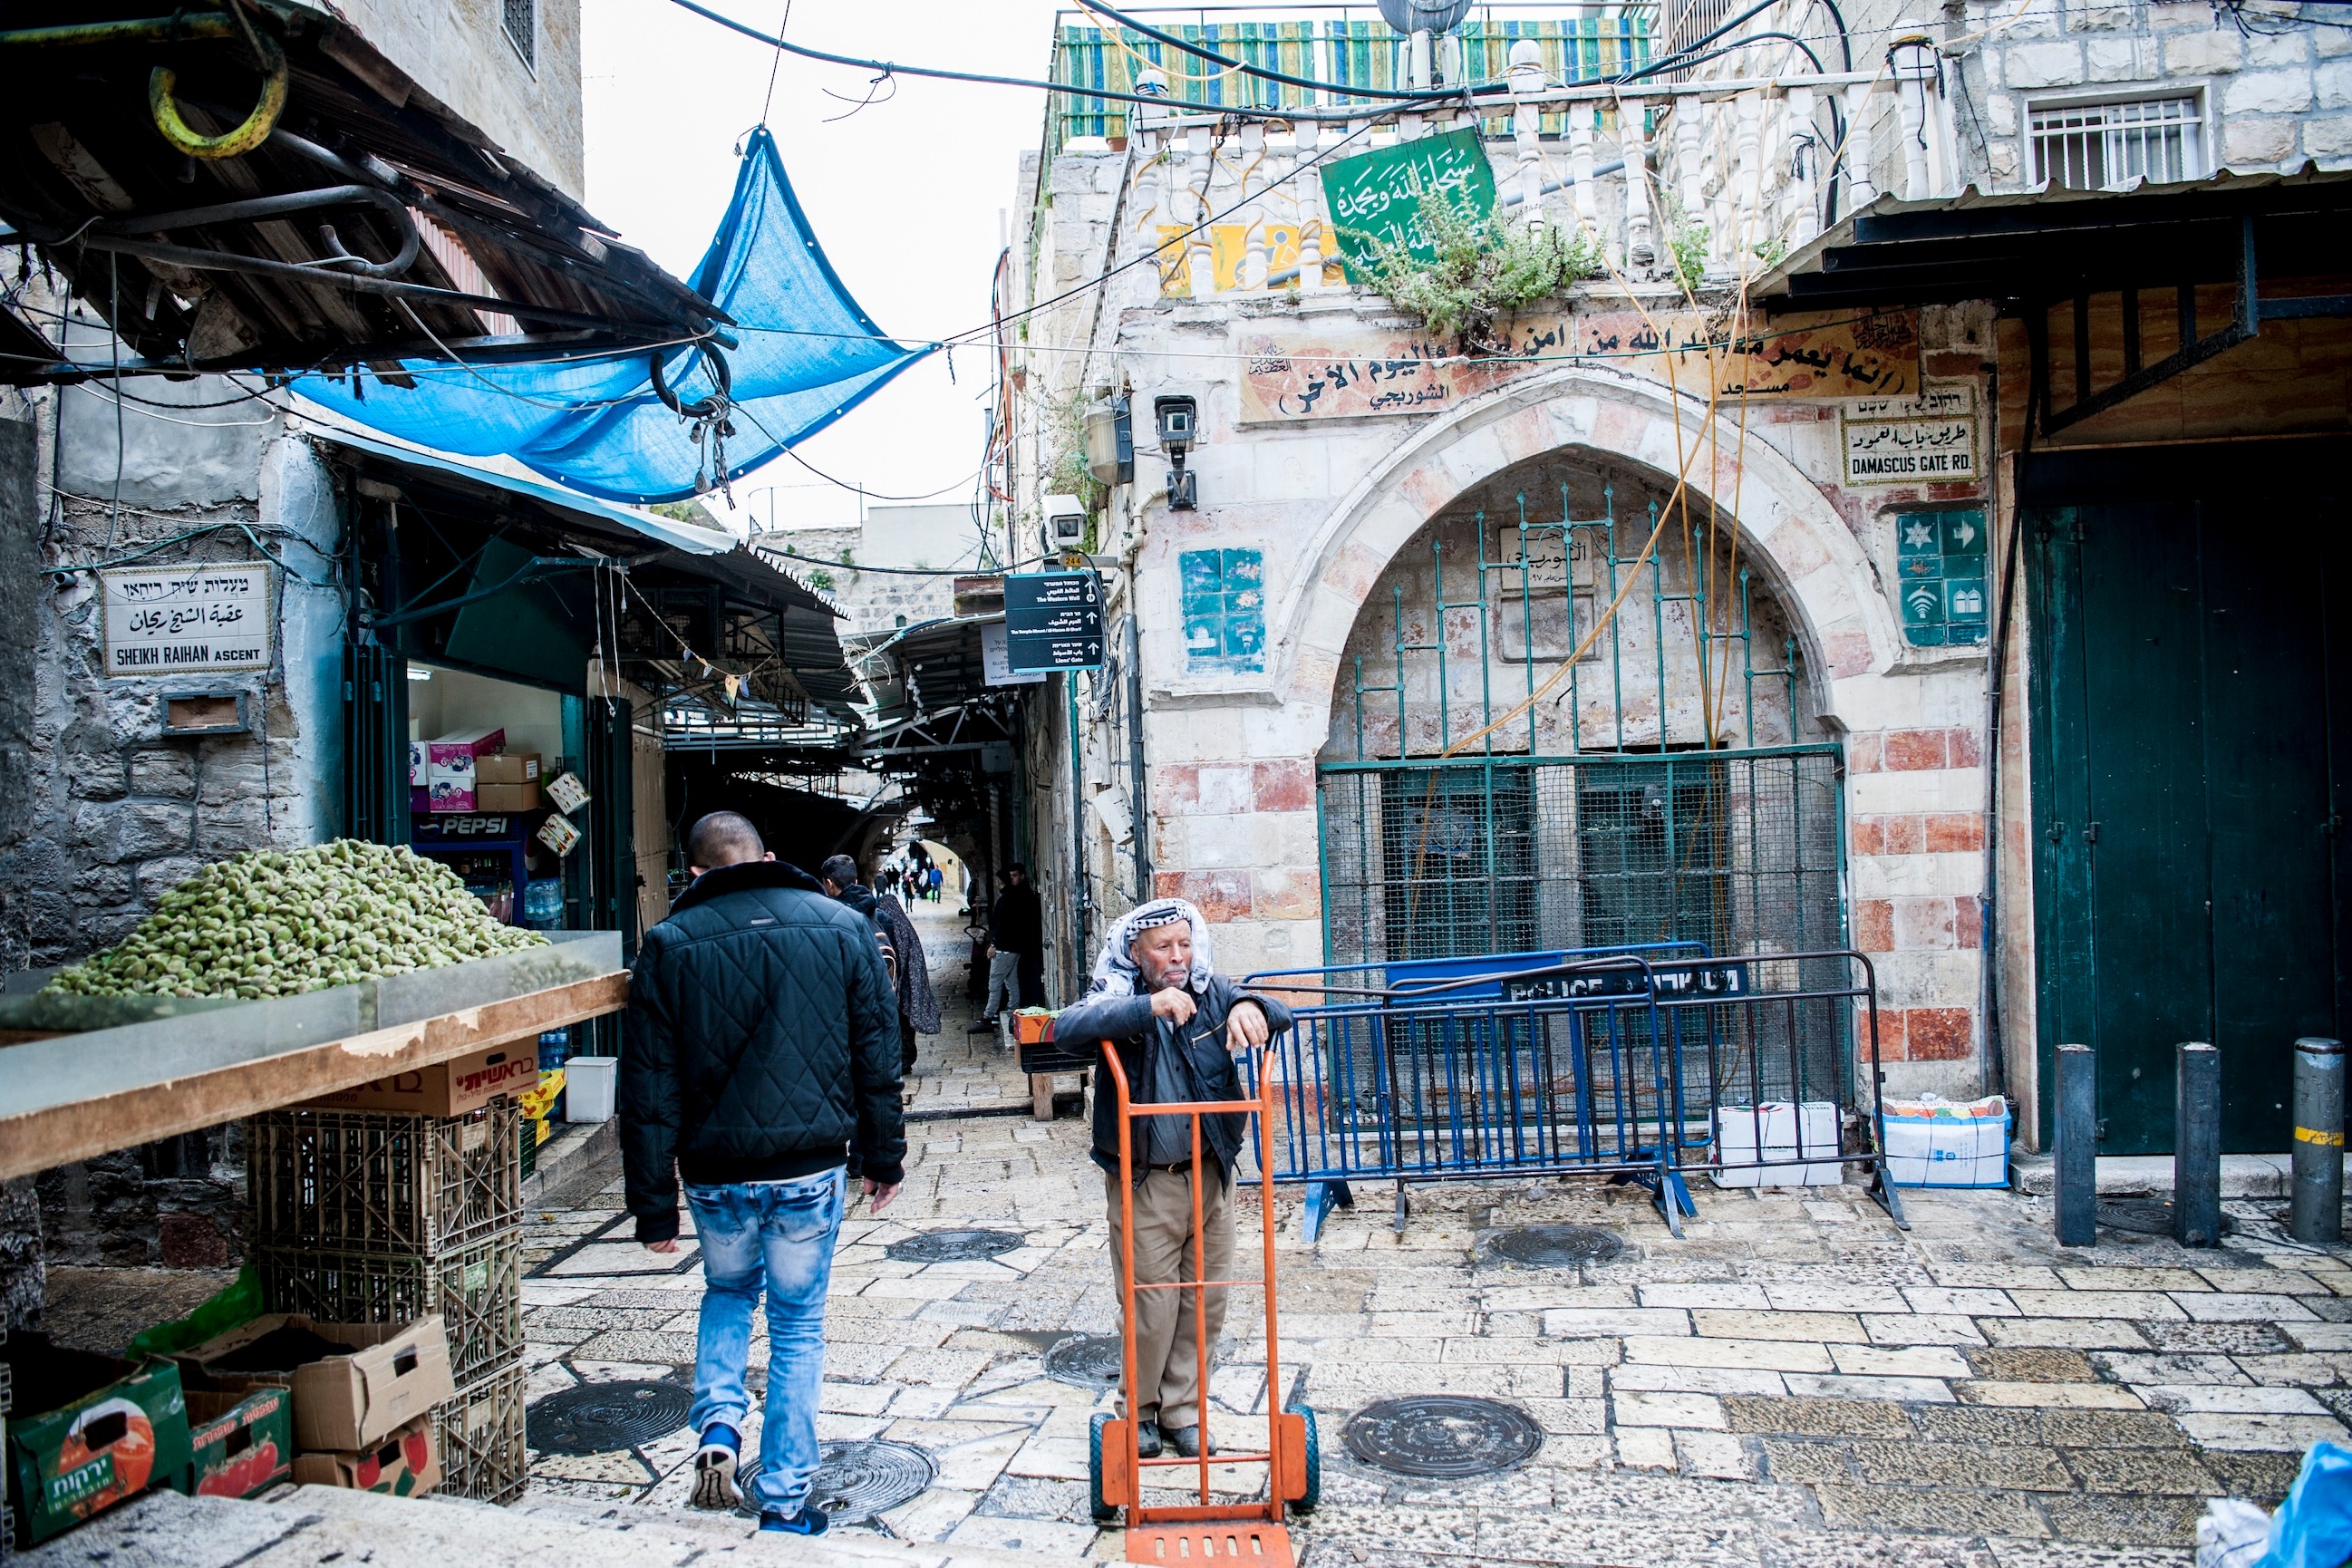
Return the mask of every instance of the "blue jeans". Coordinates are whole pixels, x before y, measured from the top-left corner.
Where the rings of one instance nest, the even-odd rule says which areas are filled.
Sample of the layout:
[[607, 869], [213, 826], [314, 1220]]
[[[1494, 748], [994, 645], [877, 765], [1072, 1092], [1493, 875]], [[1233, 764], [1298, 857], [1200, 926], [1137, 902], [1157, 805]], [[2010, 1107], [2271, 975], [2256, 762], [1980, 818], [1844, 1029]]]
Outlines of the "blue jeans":
[[766, 1291], [770, 1352], [759, 1469], [749, 1487], [759, 1508], [791, 1513], [803, 1507], [820, 1463], [814, 1420], [821, 1394], [824, 1316], [836, 1234], [845, 1206], [845, 1173], [838, 1169], [789, 1181], [685, 1188], [703, 1256], [707, 1286], [699, 1318], [692, 1428], [698, 1435], [719, 1422], [741, 1431], [750, 1406], [745, 1378], [753, 1314], [763, 1286]]

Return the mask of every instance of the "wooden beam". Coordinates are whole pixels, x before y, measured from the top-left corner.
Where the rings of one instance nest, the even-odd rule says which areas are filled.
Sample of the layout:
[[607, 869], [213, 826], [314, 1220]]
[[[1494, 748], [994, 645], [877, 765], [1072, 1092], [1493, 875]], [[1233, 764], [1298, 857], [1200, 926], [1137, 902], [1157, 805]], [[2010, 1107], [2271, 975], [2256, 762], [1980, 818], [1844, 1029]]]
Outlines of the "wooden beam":
[[616, 972], [444, 1015], [89, 1099], [0, 1118], [0, 1179], [8, 1179], [207, 1127], [445, 1061], [619, 1010], [625, 1004], [628, 974]]

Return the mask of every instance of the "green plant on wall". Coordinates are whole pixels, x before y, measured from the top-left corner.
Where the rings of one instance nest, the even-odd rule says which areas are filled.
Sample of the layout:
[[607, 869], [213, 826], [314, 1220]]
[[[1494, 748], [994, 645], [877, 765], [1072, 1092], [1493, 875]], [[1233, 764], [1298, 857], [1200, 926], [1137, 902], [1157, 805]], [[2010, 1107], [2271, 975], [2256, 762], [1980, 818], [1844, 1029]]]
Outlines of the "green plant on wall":
[[1082, 394], [1075, 392], [1048, 399], [1043, 406], [1043, 470], [1040, 477], [1045, 494], [1076, 496], [1090, 514], [1098, 510], [1106, 499], [1105, 489], [1086, 467], [1084, 421], [1089, 400]]
[[1560, 296], [1573, 284], [1603, 270], [1598, 246], [1586, 233], [1566, 234], [1556, 225], [1537, 229], [1492, 215], [1466, 212], [1431, 192], [1422, 195], [1416, 227], [1430, 255], [1427, 259], [1395, 241], [1375, 239], [1368, 269], [1370, 285], [1401, 310], [1416, 318], [1432, 335], [1454, 341], [1465, 353], [1497, 353], [1507, 350], [1496, 328], [1503, 318], [1535, 301]]

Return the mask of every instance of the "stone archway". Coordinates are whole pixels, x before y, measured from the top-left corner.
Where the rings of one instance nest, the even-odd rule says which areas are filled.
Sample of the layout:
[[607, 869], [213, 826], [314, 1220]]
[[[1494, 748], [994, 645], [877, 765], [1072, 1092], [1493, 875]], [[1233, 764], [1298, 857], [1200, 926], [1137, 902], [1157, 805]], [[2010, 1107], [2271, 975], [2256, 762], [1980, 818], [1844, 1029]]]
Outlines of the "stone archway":
[[[1273, 686], [1292, 710], [1328, 711], [1345, 645], [1368, 596], [1394, 555], [1431, 520], [1464, 491], [1528, 459], [1565, 448], [1581, 448], [1643, 466], [1672, 479], [1685, 452], [1709, 438], [1704, 403], [1649, 377], [1602, 367], [1574, 365], [1511, 383], [1413, 434], [1338, 501], [1300, 550], [1296, 569], [1276, 583], [1268, 614], [1268, 647], [1277, 654]], [[1840, 688], [1889, 668], [1900, 637], [1869, 561], [1829, 499], [1751, 423], [1744, 442], [1730, 415], [1717, 412], [1713, 468], [1700, 457], [1689, 465], [1691, 502], [1711, 501], [1741, 530], [1748, 557], [1790, 608], [1815, 683], [1821, 718], [1850, 729]]]

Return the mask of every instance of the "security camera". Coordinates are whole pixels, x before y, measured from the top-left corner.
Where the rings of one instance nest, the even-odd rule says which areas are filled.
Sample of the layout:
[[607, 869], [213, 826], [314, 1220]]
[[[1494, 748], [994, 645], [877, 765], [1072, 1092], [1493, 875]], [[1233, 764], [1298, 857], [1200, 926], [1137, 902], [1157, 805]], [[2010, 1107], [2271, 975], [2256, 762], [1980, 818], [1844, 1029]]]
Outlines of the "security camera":
[[1192, 396], [1171, 395], [1155, 398], [1154, 409], [1159, 438], [1163, 448], [1181, 469], [1183, 458], [1191, 450], [1197, 440], [1197, 402]]
[[1046, 554], [1055, 554], [1082, 549], [1088, 512], [1080, 499], [1071, 495], [1047, 495], [1044, 501], [1045, 522], [1043, 542]]

